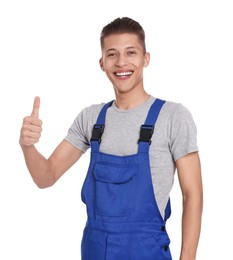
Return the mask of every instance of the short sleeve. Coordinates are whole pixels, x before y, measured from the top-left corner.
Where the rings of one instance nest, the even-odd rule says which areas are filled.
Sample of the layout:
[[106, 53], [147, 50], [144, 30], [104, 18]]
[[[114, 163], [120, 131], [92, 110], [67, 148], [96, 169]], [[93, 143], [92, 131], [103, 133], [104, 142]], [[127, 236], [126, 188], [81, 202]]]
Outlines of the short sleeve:
[[84, 152], [85, 153], [90, 147], [90, 141], [92, 133], [93, 126], [96, 122], [99, 113], [101, 109], [104, 105], [104, 103], [100, 103], [102, 104], [95, 104], [87, 107], [82, 110], [75, 119], [70, 127], [66, 136], [64, 139], [78, 149]]
[[88, 117], [87, 112], [87, 108], [86, 108], [82, 110], [75, 119], [70, 127], [66, 136], [64, 139], [65, 140], [72, 144], [73, 146], [82, 151], [85, 153], [90, 146], [88, 139], [88, 124], [87, 119]]
[[173, 156], [174, 160], [175, 161], [181, 158], [190, 153], [198, 151], [197, 140], [197, 129], [195, 123], [191, 114], [189, 110], [181, 104], [177, 104], [177, 105], [176, 109], [174, 109], [170, 119], [169, 125], [170, 131], [170, 149]]

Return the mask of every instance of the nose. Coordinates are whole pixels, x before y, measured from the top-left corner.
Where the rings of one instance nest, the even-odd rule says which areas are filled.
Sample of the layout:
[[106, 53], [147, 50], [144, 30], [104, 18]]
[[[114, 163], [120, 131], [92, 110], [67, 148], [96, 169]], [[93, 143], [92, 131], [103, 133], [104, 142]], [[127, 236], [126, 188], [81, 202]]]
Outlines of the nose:
[[126, 65], [127, 65], [127, 58], [123, 55], [118, 55], [117, 59], [116, 60], [116, 64], [114, 64], [118, 67], [122, 67]]

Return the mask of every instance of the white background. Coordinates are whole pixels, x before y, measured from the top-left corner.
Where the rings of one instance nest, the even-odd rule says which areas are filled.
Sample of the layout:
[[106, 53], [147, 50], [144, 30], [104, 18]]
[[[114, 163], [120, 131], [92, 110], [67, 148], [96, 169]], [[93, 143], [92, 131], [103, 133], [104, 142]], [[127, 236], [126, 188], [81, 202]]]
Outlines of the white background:
[[[23, 156], [18, 143], [20, 129], [23, 117], [31, 113], [33, 98], [38, 94], [41, 98], [40, 117], [43, 121], [43, 135], [37, 148], [47, 157], [66, 134], [69, 127], [80, 110], [89, 104], [109, 101], [114, 98], [112, 87], [99, 67], [98, 62], [100, 55], [99, 37], [102, 27], [117, 17], [128, 16], [138, 20], [145, 29], [147, 48], [151, 55], [151, 64], [145, 71], [145, 89], [154, 96], [182, 103], [191, 111], [198, 129], [198, 141], [202, 163], [204, 194], [204, 206], [202, 230], [197, 256], [197, 260], [233, 259], [232, 244], [233, 219], [232, 206], [233, 191], [232, 184], [233, 177], [232, 138], [232, 103], [233, 71], [233, 12], [232, 1], [222, 0], [170, 1], [102, 1], [20, 0], [1, 0], [0, 5], [0, 134], [0, 259], [7, 260], [23, 259], [28, 260], [71, 260], [80, 259], [80, 242], [86, 217], [85, 207], [80, 198], [80, 192], [89, 160], [89, 152], [75, 165], [51, 188], [42, 190], [38, 189], [32, 180], [25, 165]], [[168, 222], [168, 230], [171, 240], [171, 249], [175, 260], [179, 259], [180, 240], [181, 196], [177, 177], [171, 195], [173, 213]]]

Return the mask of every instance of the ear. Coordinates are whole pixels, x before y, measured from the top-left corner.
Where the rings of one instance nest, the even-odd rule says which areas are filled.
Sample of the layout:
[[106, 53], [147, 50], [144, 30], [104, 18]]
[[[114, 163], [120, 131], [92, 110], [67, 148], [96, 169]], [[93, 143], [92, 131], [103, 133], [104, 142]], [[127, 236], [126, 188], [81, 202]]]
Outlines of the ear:
[[150, 61], [150, 53], [148, 52], [145, 53], [144, 62], [144, 67], [147, 67], [149, 65]]
[[105, 71], [103, 64], [103, 59], [101, 57], [99, 61], [100, 68], [104, 71]]

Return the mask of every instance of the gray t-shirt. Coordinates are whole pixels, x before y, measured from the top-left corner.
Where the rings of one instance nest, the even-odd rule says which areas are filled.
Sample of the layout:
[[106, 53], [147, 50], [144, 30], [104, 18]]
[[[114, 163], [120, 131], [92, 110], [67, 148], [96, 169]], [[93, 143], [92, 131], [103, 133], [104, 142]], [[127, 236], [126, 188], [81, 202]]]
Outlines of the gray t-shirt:
[[[174, 174], [176, 169], [175, 165], [175, 161], [192, 152], [198, 151], [196, 136], [196, 127], [191, 114], [182, 104], [167, 101], [162, 108], [156, 123], [149, 152], [150, 156], [150, 162], [153, 186], [156, 200], [162, 217], [164, 217], [164, 211], [168, 201], [170, 192], [174, 181]], [[149, 109], [155, 99], [152, 95], [145, 103], [137, 107], [131, 109], [125, 110], [118, 109], [113, 101], [111, 108], [108, 108], [106, 116], [105, 129], [102, 137], [102, 141], [100, 147], [100, 151], [105, 153], [123, 156], [137, 153], [139, 134], [141, 125], [144, 124]], [[83, 109], [76, 118], [71, 126], [65, 139], [75, 147], [85, 153], [90, 146], [90, 140], [93, 126], [96, 122], [99, 113], [104, 103], [89, 106]]]

